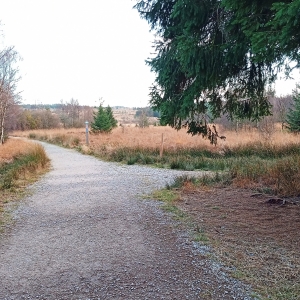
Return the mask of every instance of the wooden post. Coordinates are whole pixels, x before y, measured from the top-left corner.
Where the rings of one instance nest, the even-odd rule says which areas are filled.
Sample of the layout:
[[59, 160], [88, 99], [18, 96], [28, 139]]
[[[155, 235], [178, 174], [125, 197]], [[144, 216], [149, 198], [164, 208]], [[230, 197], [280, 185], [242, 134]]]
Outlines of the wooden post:
[[86, 145], [89, 145], [89, 126], [88, 128], [89, 122], [87, 121], [85, 122], [86, 128]]
[[164, 134], [162, 133], [161, 145], [160, 152], [160, 158], [164, 157], [163, 156], [163, 152], [164, 140]]

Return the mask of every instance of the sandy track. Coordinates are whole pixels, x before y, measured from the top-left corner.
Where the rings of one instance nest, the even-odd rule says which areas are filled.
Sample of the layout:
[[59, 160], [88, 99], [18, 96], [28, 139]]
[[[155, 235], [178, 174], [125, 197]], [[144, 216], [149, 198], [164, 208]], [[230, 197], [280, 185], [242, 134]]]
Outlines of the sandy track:
[[26, 198], [14, 214], [16, 222], [0, 239], [0, 299], [251, 299], [247, 290], [242, 284], [227, 277], [219, 266], [202, 257], [184, 235], [179, 235], [169, 218], [160, 211], [155, 202], [141, 200], [141, 196], [170, 182], [180, 172], [136, 166], [125, 166], [100, 161], [92, 157], [82, 155], [74, 151], [47, 144], [43, 144], [52, 161], [53, 169], [37, 183], [33, 187], [33, 195]]

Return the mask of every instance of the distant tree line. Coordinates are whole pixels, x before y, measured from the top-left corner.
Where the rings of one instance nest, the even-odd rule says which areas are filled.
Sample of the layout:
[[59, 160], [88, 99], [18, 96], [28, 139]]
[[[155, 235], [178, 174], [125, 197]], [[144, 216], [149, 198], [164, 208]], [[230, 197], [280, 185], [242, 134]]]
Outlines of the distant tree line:
[[[5, 124], [5, 132], [16, 130], [23, 130], [44, 129], [61, 128], [84, 127], [85, 121], [95, 125], [94, 132], [108, 132], [116, 126], [116, 121], [113, 117], [111, 108], [100, 105], [97, 112], [93, 107], [79, 105], [78, 100], [72, 99], [67, 102], [62, 101], [58, 104], [48, 105], [19, 105], [17, 99], [10, 103], [6, 113]], [[236, 118], [232, 120], [225, 115], [217, 119], [213, 119], [209, 112], [209, 104], [208, 102], [207, 121], [216, 124], [221, 125], [224, 130], [250, 130], [255, 128], [263, 132], [271, 133], [275, 128], [275, 124], [280, 124], [281, 130], [289, 130], [293, 132], [300, 132], [300, 93], [298, 88], [290, 95], [276, 97], [271, 95], [269, 99], [271, 106], [271, 115], [266, 117], [259, 121], [253, 121]], [[159, 113], [148, 107], [145, 108], [136, 108], [136, 112], [135, 117], [137, 121], [137, 126], [142, 127], [149, 127], [149, 117], [159, 117]], [[166, 125], [161, 123], [160, 125]]]
[[[270, 115], [265, 117], [260, 120], [252, 121], [248, 119], [235, 117], [237, 118], [233, 119], [226, 114], [219, 118], [215, 119], [213, 117], [212, 109], [209, 102], [206, 103], [207, 107], [206, 119], [207, 123], [214, 123], [222, 126], [223, 129], [228, 130], [233, 130], [237, 131], [242, 130], [249, 130], [255, 128], [262, 131], [267, 131], [269, 132], [275, 129], [275, 123], [280, 124], [282, 130], [289, 130], [293, 132], [300, 131], [300, 87], [299, 84], [292, 94], [278, 97], [274, 96], [274, 92], [269, 91], [268, 101], [270, 102]], [[145, 127], [149, 126], [149, 117], [156, 117], [160, 119], [160, 125], [167, 125], [160, 118], [160, 113], [154, 110], [150, 106], [145, 108], [136, 108], [135, 118], [138, 120], [138, 127]]]
[[44, 129], [61, 128], [59, 127], [69, 128], [84, 127], [85, 121], [91, 122], [93, 119], [93, 113], [94, 109], [92, 107], [79, 105], [78, 100], [72, 99], [68, 102], [61, 101], [61, 104], [49, 105], [29, 105], [23, 106], [19, 105], [15, 105], [11, 108], [10, 117], [8, 120], [7, 127], [8, 130], [23, 130]]
[[[271, 115], [264, 118], [259, 121], [251, 121], [251, 120], [235, 118], [234, 120], [230, 119], [227, 115], [224, 115], [220, 118], [213, 120], [216, 124], [222, 125], [223, 128], [227, 130], [237, 130], [235, 131], [255, 128], [260, 129], [266, 126], [266, 123], [274, 125], [276, 123], [280, 124], [282, 129], [287, 129], [287, 116], [293, 105], [293, 95], [287, 95], [279, 97], [271, 96], [269, 97], [269, 101], [271, 105], [270, 109]], [[208, 114], [208, 122], [210, 119], [209, 112]]]
[[35, 104], [23, 104], [21, 105], [23, 109], [34, 110], [48, 109], [47, 108], [54, 110], [61, 109], [64, 104], [61, 102], [62, 103], [48, 104], [37, 103]]

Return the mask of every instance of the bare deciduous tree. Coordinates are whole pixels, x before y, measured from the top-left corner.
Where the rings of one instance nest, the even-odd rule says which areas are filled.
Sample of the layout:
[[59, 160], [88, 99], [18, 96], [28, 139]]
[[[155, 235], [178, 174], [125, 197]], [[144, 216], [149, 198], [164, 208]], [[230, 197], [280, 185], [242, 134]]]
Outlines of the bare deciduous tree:
[[16, 86], [19, 79], [18, 73], [18, 69], [15, 65], [19, 58], [18, 53], [14, 49], [14, 47], [9, 47], [0, 51], [0, 144], [4, 143], [5, 128], [6, 123], [5, 123], [8, 112], [11, 107], [18, 102], [19, 96], [16, 92]]
[[78, 127], [82, 126], [79, 119], [80, 117], [81, 108], [79, 104], [78, 100], [72, 98], [69, 102], [63, 103], [65, 102], [61, 101], [61, 112], [60, 117], [64, 127]]

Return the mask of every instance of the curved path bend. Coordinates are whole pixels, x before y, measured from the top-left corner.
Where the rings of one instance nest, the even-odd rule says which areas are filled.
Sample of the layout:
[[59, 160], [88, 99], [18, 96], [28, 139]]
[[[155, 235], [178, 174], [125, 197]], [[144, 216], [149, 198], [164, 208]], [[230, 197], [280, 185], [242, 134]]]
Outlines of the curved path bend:
[[53, 169], [32, 187], [33, 193], [25, 199], [14, 213], [15, 222], [0, 238], [0, 300], [23, 299], [183, 299], [251, 299], [247, 287], [228, 277], [216, 263], [209, 262], [193, 245], [183, 233], [179, 234], [169, 217], [160, 211], [156, 202], [142, 200], [141, 196], [165, 185], [182, 172], [138, 166], [130, 166], [104, 162], [92, 157], [83, 155], [74, 151], [43, 143], [47, 153], [52, 162]]

